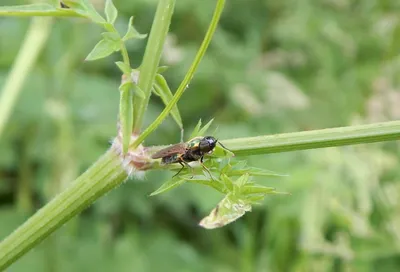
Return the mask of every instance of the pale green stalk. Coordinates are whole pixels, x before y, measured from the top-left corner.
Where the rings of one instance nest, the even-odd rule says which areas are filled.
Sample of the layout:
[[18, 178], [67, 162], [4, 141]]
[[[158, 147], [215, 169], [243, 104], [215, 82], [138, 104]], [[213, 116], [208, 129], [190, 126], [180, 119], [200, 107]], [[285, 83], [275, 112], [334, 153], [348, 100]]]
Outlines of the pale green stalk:
[[14, 6], [0, 6], [0, 16], [25, 17], [41, 16], [58, 17], [85, 17], [81, 15], [70, 9], [57, 9], [53, 6], [49, 4], [41, 3], [39, 4], [20, 5]]
[[191, 80], [197, 68], [209, 45], [218, 24], [219, 19], [222, 13], [225, 2], [225, 0], [218, 0], [213, 16], [212, 20], [198, 52], [197, 53], [195, 58], [185, 77], [181, 83], [178, 89], [170, 102], [152, 124], [144, 131], [140, 135], [137, 139], [131, 146], [132, 149], [136, 149], [144, 140], [151, 133], [158, 127], [169, 114], [172, 109], [177, 103], [184, 92], [188, 87]]
[[33, 18], [24, 41], [4, 86], [0, 98], [0, 137], [8, 120], [25, 81], [33, 67], [39, 54], [43, 48], [51, 30], [52, 19], [48, 18]]
[[379, 142], [396, 140], [400, 140], [400, 121], [391, 121], [389, 122], [343, 127], [325, 129], [290, 133], [271, 135], [233, 139], [221, 140], [224, 145], [231, 150], [238, 156], [253, 155], [292, 151], [310, 149], [358, 144]]
[[0, 272], [33, 247], [44, 239], [74, 216], [94, 202], [98, 198], [107, 192], [121, 184], [127, 177], [126, 171], [122, 168], [119, 156], [111, 149], [90, 168], [77, 179], [64, 191], [58, 195], [45, 206], [37, 212], [22, 225], [1, 242], [0, 247]]
[[155, 19], [153, 22], [151, 30], [140, 70], [140, 74], [138, 83], [138, 87], [144, 92], [145, 98], [135, 97], [134, 105], [134, 122], [133, 133], [137, 134], [140, 132], [144, 117], [151, 94], [151, 90], [160, 60], [165, 40], [168, 33], [171, 19], [174, 10], [175, 0], [160, 0], [156, 12]]

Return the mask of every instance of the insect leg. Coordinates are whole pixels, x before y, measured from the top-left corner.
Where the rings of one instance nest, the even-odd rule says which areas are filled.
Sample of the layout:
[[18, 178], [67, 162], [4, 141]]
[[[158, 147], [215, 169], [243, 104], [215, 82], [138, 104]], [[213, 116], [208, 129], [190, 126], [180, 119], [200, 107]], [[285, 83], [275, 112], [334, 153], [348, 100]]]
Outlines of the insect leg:
[[173, 177], [177, 176], [184, 168], [185, 167], [184, 164], [180, 161], [177, 162], [183, 167], [173, 176]]
[[190, 168], [192, 172], [192, 177], [190, 178], [193, 178], [193, 169], [188, 163], [183, 160], [179, 160], [178, 162], [182, 167], [173, 177], [177, 176], [180, 172], [184, 169], [185, 165], [189, 168]]
[[203, 164], [203, 160], [204, 156], [202, 156], [200, 160], [200, 163], [205, 170], [207, 171], [210, 176], [212, 180], [214, 180], [212, 175], [208, 168]]

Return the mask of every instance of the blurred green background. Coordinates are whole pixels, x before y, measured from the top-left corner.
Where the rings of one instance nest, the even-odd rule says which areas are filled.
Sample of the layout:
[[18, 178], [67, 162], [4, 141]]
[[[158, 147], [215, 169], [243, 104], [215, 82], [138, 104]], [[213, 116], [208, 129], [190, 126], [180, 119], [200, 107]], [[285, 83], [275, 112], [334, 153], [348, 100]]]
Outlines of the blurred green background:
[[[156, 197], [148, 196], [173, 174], [167, 171], [150, 171], [144, 181], [130, 180], [98, 201], [13, 265], [8, 271], [400, 271], [400, 145], [395, 142], [246, 157], [250, 165], [288, 174], [288, 178], [258, 179], [262, 184], [291, 192], [292, 196], [273, 196], [239, 220], [221, 229], [209, 231], [196, 226], [223, 197], [205, 186], [188, 184]], [[228, 0], [221, 23], [204, 60], [179, 105], [187, 135], [201, 117], [205, 122], [214, 117], [215, 136], [222, 139], [307, 130], [400, 119], [400, 0], [281, 0]], [[83, 60], [100, 38], [101, 28], [82, 19], [55, 19], [52, 34], [34, 69], [30, 75], [4, 132], [0, 137], [0, 240], [8, 234], [93, 163], [109, 146], [109, 142], [116, 133], [120, 73], [114, 63], [121, 57], [117, 54], [102, 60], [86, 64]], [[172, 90], [176, 89], [190, 64], [207, 28], [215, 4], [213, 0], [178, 0], [162, 62], [171, 67], [165, 74]], [[0, 87], [4, 82], [18, 51], [29, 24], [29, 18], [0, 18]], [[132, 1], [115, 0], [120, 15], [118, 25], [124, 31], [129, 17], [134, 14], [136, 28], [143, 33], [149, 33], [157, 1], [140, 0]], [[180, 141], [180, 131], [170, 117], [147, 141], [145, 145], [168, 144]], [[145, 41], [133, 41], [127, 45], [134, 68], [141, 63]], [[164, 107], [157, 97], [152, 98], [146, 117], [146, 124], [150, 123]], [[2, 4], [25, 3], [21, 1], [2, 0]], [[102, 10], [103, 1], [95, 1], [96, 6]]]

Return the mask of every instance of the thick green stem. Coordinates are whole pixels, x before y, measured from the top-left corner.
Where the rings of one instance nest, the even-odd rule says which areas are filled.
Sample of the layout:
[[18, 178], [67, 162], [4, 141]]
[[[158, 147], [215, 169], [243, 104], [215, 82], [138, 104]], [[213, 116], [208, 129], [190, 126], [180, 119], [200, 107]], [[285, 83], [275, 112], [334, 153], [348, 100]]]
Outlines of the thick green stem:
[[51, 18], [34, 18], [28, 31], [25, 39], [3, 89], [0, 99], [0, 137], [9, 117], [26, 79], [33, 67], [39, 54], [44, 46], [47, 39], [50, 33], [52, 22]]
[[15, 261], [30, 249], [40, 242], [78, 213], [91, 204], [97, 199], [109, 191], [122, 183], [128, 177], [125, 171], [121, 166], [121, 160], [112, 148], [90, 168], [77, 179], [64, 191], [58, 195], [45, 206], [30, 218], [21, 226], [0, 243], [0, 272]]
[[241, 156], [274, 153], [300, 150], [349, 145], [367, 143], [397, 140], [400, 140], [400, 121], [393, 121], [381, 123], [325, 129], [281, 134], [224, 140], [220, 140], [225, 146], [233, 151], [236, 155]]
[[152, 85], [158, 68], [165, 40], [168, 33], [169, 27], [175, 4], [175, 0], [159, 0], [159, 2], [148, 41], [140, 70], [140, 74], [138, 83], [138, 87], [144, 92], [145, 96], [144, 98], [136, 97], [134, 104], [134, 124], [133, 131], [136, 135], [140, 132], [144, 117], [151, 94]]
[[225, 0], [219, 0], [217, 4], [214, 12], [213, 17], [204, 39], [190, 68], [175, 94], [170, 102], [156, 119], [137, 139], [131, 146], [134, 149], [138, 147], [150, 133], [152, 133], [163, 121], [169, 114], [172, 109], [177, 103], [184, 92], [187, 89], [192, 78], [211, 41], [213, 35], [217, 27], [219, 19], [222, 13], [225, 2]]

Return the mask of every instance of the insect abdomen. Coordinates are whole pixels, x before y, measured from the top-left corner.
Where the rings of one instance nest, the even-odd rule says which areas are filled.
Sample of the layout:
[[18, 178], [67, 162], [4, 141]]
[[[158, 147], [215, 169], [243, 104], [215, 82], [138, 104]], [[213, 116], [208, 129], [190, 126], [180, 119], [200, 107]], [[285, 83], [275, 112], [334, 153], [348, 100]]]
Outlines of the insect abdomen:
[[173, 154], [175, 155], [167, 156], [163, 157], [162, 159], [162, 163], [164, 164], [168, 164], [177, 163], [179, 160], [179, 155], [177, 154]]

